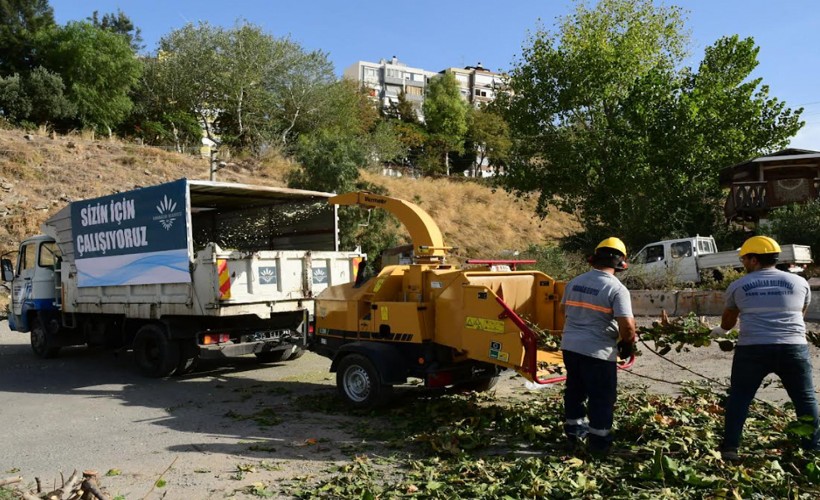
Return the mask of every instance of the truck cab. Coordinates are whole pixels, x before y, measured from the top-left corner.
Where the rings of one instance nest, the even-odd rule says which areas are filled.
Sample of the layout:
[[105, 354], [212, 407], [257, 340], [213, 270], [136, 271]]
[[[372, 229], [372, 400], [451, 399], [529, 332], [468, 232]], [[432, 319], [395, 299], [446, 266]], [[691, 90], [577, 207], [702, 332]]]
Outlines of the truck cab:
[[685, 282], [698, 282], [700, 278], [697, 257], [718, 252], [713, 236], [707, 237], [696, 236], [685, 238], [665, 240], [648, 244], [641, 249], [631, 261], [634, 269], [633, 273], [639, 273], [649, 277], [661, 276], [671, 274], [676, 277], [676, 281]]
[[55, 273], [60, 261], [60, 251], [54, 239], [40, 234], [25, 240], [20, 245], [16, 261], [9, 259], [2, 259], [2, 276], [4, 281], [11, 281], [11, 301], [9, 323], [10, 329], [22, 332], [30, 332], [32, 321], [39, 312], [58, 310], [58, 299], [56, 295], [59, 280]]

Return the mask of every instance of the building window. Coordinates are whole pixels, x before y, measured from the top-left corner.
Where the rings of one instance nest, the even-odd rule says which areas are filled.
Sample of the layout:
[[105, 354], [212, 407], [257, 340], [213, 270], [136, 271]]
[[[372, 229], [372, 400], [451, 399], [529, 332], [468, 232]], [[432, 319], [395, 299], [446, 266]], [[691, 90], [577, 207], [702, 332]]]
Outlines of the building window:
[[391, 78], [402, 79], [404, 78], [404, 72], [400, 70], [396, 69], [392, 69], [388, 68], [387, 70], [386, 68], [386, 76]]
[[479, 89], [475, 89], [475, 95], [481, 97], [487, 97], [487, 92], [484, 90]]
[[378, 68], [363, 67], [363, 80], [370, 82], [378, 82], [379, 79], [378, 74]]
[[412, 76], [412, 80], [418, 82], [423, 82], [424, 80], [424, 76], [423, 74], [413, 73]]
[[405, 89], [406, 94], [409, 95], [422, 96], [423, 92], [421, 87], [417, 87], [409, 86]]

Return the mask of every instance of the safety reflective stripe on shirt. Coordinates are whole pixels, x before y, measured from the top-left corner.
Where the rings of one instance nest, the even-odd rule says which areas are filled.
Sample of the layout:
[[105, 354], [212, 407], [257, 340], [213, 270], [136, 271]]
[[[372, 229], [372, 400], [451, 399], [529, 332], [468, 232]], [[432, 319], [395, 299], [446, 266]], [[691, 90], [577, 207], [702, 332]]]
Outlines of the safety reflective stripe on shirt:
[[605, 307], [593, 304], [587, 302], [579, 301], [566, 300], [564, 305], [579, 307], [588, 309], [607, 314], [612, 314], [614, 309]]

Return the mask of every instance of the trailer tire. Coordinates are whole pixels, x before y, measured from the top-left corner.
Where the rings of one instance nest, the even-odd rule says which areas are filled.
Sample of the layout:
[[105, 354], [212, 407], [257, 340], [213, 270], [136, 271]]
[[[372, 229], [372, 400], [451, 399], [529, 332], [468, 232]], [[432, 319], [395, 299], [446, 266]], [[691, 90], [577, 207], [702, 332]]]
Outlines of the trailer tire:
[[500, 376], [495, 376], [493, 377], [476, 379], [463, 382], [454, 385], [453, 390], [458, 393], [477, 392], [485, 392], [495, 387], [499, 380]]
[[40, 318], [33, 318], [31, 325], [30, 338], [31, 346], [34, 353], [39, 357], [45, 359], [55, 358], [59, 353], [60, 347], [55, 345], [51, 335]]
[[155, 324], [149, 324], [141, 327], [137, 332], [133, 345], [134, 356], [138, 367], [143, 375], [154, 378], [159, 378], [171, 375], [176, 369], [180, 362], [180, 347], [178, 343], [168, 339], [162, 327]]
[[270, 351], [260, 352], [254, 353], [260, 363], [272, 363], [285, 361], [291, 358], [291, 348], [285, 348], [285, 349]]
[[356, 408], [366, 409], [384, 404], [392, 393], [392, 386], [381, 383], [379, 373], [371, 361], [366, 357], [360, 354], [349, 354], [340, 360], [337, 372], [337, 389], [342, 398], [350, 405]]

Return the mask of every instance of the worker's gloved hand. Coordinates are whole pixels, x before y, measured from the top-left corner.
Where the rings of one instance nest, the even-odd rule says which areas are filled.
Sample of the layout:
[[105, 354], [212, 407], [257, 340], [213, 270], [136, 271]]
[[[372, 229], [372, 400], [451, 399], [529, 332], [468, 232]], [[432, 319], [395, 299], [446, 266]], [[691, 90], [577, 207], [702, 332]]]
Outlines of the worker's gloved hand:
[[711, 338], [724, 338], [726, 337], [729, 330], [724, 329], [719, 325], [718, 325], [711, 330], [710, 335]]
[[631, 341], [622, 340], [617, 343], [618, 357], [623, 360], [628, 360], [632, 356], [634, 352], [635, 342]]

